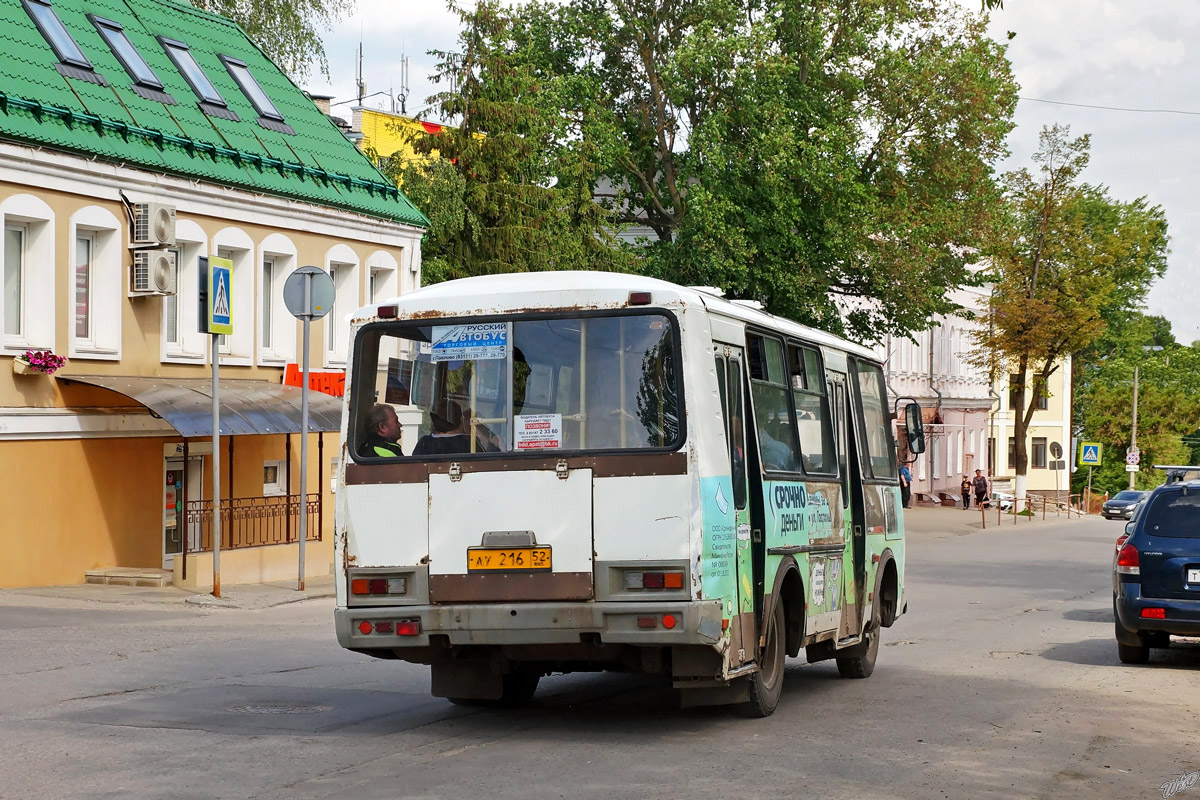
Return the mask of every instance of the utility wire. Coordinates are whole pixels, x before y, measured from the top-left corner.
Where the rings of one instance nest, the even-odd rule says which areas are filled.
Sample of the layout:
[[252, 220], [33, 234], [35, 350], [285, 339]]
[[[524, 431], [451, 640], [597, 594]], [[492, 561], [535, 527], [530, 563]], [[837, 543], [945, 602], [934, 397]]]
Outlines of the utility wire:
[[1172, 109], [1148, 109], [1116, 107], [1068, 102], [1026, 97], [1019, 97], [1019, 100], [1074, 107], [1133, 113], [1156, 113], [1200, 116], [1200, 111], [1191, 111]]

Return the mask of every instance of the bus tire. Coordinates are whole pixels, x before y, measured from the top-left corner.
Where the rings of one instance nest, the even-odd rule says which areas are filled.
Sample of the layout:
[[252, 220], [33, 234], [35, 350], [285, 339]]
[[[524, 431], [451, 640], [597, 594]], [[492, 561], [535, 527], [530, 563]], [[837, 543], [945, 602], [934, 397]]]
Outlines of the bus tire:
[[517, 707], [527, 705], [532, 699], [540, 683], [541, 672], [527, 666], [519, 666], [503, 676], [503, 684], [502, 695], [497, 704], [503, 707]]
[[851, 653], [843, 656], [836, 657], [836, 662], [840, 675], [845, 678], [853, 678], [860, 679], [869, 677], [873, 672], [878, 653], [881, 628], [880, 623], [880, 610], [878, 602], [872, 602], [872, 619], [862, 634], [864, 640], [850, 649]]
[[749, 677], [748, 698], [746, 709], [749, 716], [763, 718], [770, 716], [777, 707], [781, 694], [785, 668], [785, 614], [781, 598], [777, 598], [773, 605], [772, 612], [766, 632], [765, 643], [759, 658], [759, 669]]

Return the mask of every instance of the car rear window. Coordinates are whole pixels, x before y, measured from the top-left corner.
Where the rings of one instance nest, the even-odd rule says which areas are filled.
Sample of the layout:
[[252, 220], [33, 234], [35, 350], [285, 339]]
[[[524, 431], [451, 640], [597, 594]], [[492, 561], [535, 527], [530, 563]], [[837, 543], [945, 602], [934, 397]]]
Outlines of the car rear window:
[[1164, 492], [1153, 499], [1146, 513], [1144, 529], [1150, 535], [1178, 538], [1200, 538], [1200, 492], [1180, 492]]

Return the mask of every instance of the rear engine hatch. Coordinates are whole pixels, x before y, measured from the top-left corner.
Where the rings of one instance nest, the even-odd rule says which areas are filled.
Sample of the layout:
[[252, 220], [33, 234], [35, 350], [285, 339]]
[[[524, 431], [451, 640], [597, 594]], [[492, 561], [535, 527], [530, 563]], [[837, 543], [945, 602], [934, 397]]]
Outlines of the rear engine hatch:
[[433, 603], [499, 602], [591, 599], [593, 595], [593, 545], [592, 474], [590, 469], [573, 469], [560, 475], [551, 470], [467, 472], [456, 478], [439, 472], [429, 475], [429, 576], [430, 598]]

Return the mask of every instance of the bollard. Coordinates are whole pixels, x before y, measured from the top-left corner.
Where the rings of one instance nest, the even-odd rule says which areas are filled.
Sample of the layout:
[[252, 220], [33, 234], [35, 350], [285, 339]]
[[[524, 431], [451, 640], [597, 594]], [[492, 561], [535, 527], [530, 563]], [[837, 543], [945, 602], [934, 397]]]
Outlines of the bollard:
[[981, 515], [982, 529], [986, 530], [986, 509], [982, 503], [978, 504]]
[[1043, 497], [1042, 504], [1043, 502], [1043, 516], [1042, 514], [1043, 522], [1046, 518], [1046, 508], [1047, 498]]

